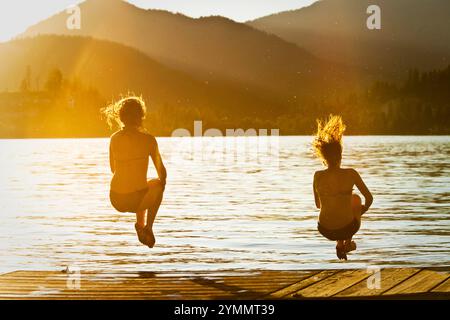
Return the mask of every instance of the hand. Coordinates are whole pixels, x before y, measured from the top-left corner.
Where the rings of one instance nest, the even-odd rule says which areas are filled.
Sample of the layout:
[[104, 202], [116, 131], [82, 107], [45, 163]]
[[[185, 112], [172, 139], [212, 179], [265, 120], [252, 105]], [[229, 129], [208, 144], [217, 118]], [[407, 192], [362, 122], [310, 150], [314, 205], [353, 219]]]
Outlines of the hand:
[[162, 186], [162, 190], [165, 191], [166, 182], [165, 178], [164, 180], [160, 180]]
[[361, 215], [362, 215], [368, 211], [368, 207], [367, 209], [366, 205], [362, 205], [361, 210]]

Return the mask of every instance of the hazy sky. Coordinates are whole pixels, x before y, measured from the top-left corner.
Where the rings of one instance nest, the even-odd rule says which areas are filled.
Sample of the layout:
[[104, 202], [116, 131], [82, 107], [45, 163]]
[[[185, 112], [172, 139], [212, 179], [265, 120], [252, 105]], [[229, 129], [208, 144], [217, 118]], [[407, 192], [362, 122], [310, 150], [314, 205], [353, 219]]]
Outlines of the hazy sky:
[[[281, 11], [299, 8], [310, 4], [318, 0], [128, 0], [141, 8], [148, 8], [163, 9], [175, 12], [180, 12], [192, 17], [206, 16], [211, 15], [222, 15], [237, 21], [244, 21]], [[27, 27], [40, 21], [68, 7], [68, 6], [82, 2], [78, 0], [0, 0], [0, 41], [4, 41], [24, 31]]]

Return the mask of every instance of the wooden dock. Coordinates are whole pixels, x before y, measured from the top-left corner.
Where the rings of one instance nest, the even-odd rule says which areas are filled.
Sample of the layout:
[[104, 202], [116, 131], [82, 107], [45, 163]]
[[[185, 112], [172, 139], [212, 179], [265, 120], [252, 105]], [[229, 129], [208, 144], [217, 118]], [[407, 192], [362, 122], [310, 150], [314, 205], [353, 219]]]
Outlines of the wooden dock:
[[365, 269], [351, 270], [276, 271], [232, 271], [228, 272], [160, 273], [156, 272], [114, 273], [55, 271], [17, 271], [0, 275], [0, 299], [103, 299], [107, 300], [116, 299], [203, 299], [323, 299], [353, 298], [376, 299], [405, 298], [450, 299], [450, 274], [448, 269], [386, 268], [374, 273]]

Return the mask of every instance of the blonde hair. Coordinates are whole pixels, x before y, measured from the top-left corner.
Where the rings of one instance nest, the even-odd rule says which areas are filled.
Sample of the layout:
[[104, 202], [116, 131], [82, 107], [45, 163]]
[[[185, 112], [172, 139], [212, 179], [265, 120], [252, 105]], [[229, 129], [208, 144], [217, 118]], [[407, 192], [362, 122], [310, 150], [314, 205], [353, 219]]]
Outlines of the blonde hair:
[[115, 122], [120, 128], [127, 127], [134, 127], [141, 128], [146, 112], [146, 106], [144, 101], [142, 97], [133, 95], [128, 95], [100, 110], [105, 117], [110, 128], [113, 128]]
[[330, 115], [326, 122], [319, 119], [317, 121], [317, 132], [313, 141], [313, 148], [317, 156], [322, 160], [325, 165], [331, 166], [336, 165], [341, 161], [342, 157], [342, 138], [346, 127], [343, 122], [341, 116]]

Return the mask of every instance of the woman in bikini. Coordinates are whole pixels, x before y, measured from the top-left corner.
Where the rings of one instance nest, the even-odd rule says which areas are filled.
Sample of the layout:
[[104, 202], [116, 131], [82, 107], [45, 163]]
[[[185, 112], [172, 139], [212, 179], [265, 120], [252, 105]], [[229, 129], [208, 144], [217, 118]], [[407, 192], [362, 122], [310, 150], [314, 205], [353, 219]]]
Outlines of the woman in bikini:
[[[111, 170], [113, 174], [110, 187], [110, 200], [113, 207], [120, 212], [131, 212], [136, 214], [136, 222], [135, 227], [139, 241], [151, 248], [155, 245], [155, 238], [152, 227], [163, 197], [167, 174], [158, 147], [155, 137], [146, 132], [143, 125], [146, 109], [144, 101], [140, 97], [130, 96], [122, 99], [112, 104], [103, 110], [111, 127], [114, 121], [122, 128], [111, 136], [109, 152]], [[147, 180], [147, 174], [149, 162], [150, 157], [158, 173], [158, 179]]]
[[[342, 138], [345, 128], [341, 117], [337, 116], [330, 116], [326, 124], [318, 120], [318, 130], [313, 142], [313, 147], [317, 156], [321, 159], [327, 168], [314, 173], [313, 187], [315, 203], [320, 212], [318, 226], [318, 231], [329, 240], [336, 241], [336, 253], [338, 258], [347, 260], [347, 253], [356, 249], [356, 244], [352, 239], [359, 229], [361, 224], [361, 217], [369, 208], [373, 202], [373, 198], [369, 190], [356, 170], [351, 168], [341, 168], [342, 150]], [[361, 198], [357, 195], [352, 193], [355, 185], [366, 200], [363, 206], [361, 202]]]

